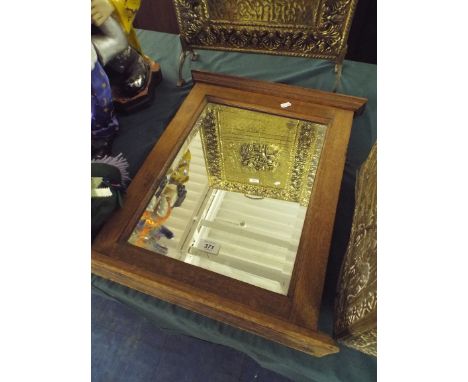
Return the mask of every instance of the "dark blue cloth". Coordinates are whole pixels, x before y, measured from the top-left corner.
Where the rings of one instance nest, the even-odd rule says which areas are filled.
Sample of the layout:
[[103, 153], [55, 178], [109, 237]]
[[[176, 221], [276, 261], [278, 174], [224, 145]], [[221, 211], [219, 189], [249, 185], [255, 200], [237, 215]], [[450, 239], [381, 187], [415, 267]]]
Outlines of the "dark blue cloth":
[[92, 293], [92, 382], [183, 382], [288, 382], [288, 379], [261, 367], [252, 359], [239, 351], [220, 345], [183, 335], [171, 334], [155, 327], [150, 321], [124, 305], [104, 297], [98, 293]]

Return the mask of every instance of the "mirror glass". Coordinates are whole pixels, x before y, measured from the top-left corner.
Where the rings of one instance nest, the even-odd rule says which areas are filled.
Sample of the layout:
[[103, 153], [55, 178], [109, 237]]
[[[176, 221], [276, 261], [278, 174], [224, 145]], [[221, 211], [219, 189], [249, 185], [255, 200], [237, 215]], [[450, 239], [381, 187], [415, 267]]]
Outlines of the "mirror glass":
[[161, 255], [167, 256], [278, 293], [287, 295], [308, 204], [312, 191], [327, 127], [321, 124], [208, 102], [161, 182], [129, 239], [129, 243]]

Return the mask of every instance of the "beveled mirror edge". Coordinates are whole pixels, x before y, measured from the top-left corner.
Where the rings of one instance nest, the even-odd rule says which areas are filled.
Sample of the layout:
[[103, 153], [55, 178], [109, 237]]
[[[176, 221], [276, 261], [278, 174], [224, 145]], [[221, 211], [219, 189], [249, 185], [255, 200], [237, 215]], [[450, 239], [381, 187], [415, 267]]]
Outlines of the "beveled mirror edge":
[[[308, 209], [304, 225], [295, 266], [291, 280], [290, 289], [293, 305], [290, 320], [304, 326], [315, 312], [314, 307], [320, 306], [322, 297], [336, 213], [345, 161], [345, 152], [337, 157], [330, 144], [326, 141], [317, 173], [317, 180], [309, 203], [314, 207]], [[352, 121], [352, 112], [345, 110], [336, 110], [336, 117], [328, 129], [327, 136], [335, 146], [346, 147], [350, 136]], [[315, 237], [321, 240], [311, 240]], [[309, 272], [312, 268], [316, 272]]]
[[[92, 245], [102, 251], [112, 250], [113, 244], [126, 242], [138, 220], [152, 196], [155, 189], [164, 175], [171, 163], [171, 159], [175, 158], [185, 138], [189, 133], [194, 122], [203, 109], [206, 103], [206, 97], [204, 97], [204, 90], [194, 86], [175, 114], [162, 134], [145, 159], [142, 165], [131, 182], [124, 197], [124, 207], [114, 212], [110, 220], [103, 226]], [[158, 168], [157, 174], [154, 174], [154, 168]], [[144, 196], [140, 194], [144, 189]]]

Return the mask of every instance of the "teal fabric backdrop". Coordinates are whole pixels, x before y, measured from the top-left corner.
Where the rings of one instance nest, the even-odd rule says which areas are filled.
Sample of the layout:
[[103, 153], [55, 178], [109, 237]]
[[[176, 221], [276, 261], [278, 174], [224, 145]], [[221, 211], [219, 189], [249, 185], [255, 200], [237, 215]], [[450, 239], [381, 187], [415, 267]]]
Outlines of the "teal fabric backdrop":
[[[334, 83], [333, 64], [325, 61], [290, 57], [210, 51], [198, 51], [199, 59], [195, 62], [186, 62], [183, 75], [187, 82], [181, 89], [176, 87], [179, 54], [181, 47], [177, 36], [140, 30], [138, 33], [144, 52], [161, 64], [163, 80], [157, 89], [155, 99], [151, 106], [134, 114], [118, 116], [121, 129], [113, 147], [114, 154], [123, 153], [130, 163], [130, 175], [133, 177], [192, 87], [190, 79], [190, 69], [197, 69], [330, 91]], [[330, 382], [364, 382], [376, 380], [376, 359], [342, 346], [339, 353], [321, 358], [315, 358], [151, 297], [93, 275], [92, 280], [94, 291], [132, 307], [154, 322], [158, 327], [232, 347], [248, 354], [263, 366], [297, 381]], [[367, 156], [377, 137], [376, 118], [377, 108], [376, 85], [376, 65], [345, 61], [341, 83], [338, 92], [368, 98], [368, 103], [364, 112], [354, 119], [340, 194], [319, 324], [320, 330], [332, 334], [333, 306], [337, 277], [349, 235], [354, 207], [354, 188], [356, 171]]]

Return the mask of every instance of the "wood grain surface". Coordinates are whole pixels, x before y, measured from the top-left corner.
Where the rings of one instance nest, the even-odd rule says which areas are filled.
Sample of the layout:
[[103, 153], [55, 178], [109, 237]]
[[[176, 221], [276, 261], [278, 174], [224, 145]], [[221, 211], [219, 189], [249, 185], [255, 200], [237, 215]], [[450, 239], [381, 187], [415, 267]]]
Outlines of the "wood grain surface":
[[[94, 241], [92, 253], [92, 270], [95, 274], [169, 302], [316, 356], [337, 352], [338, 348], [330, 337], [317, 331], [321, 299], [336, 208], [354, 111], [361, 109], [365, 103], [365, 99], [278, 84], [207, 73], [193, 72], [195, 85], [138, 172], [128, 189], [123, 208], [114, 214]], [[327, 125], [327, 131], [314, 185], [305, 220], [288, 296], [281, 295], [129, 244], [127, 240], [168, 168], [207, 102], [215, 102], [273, 114], [319, 122]], [[285, 110], [279, 105], [285, 101], [285, 94], [292, 105]]]

